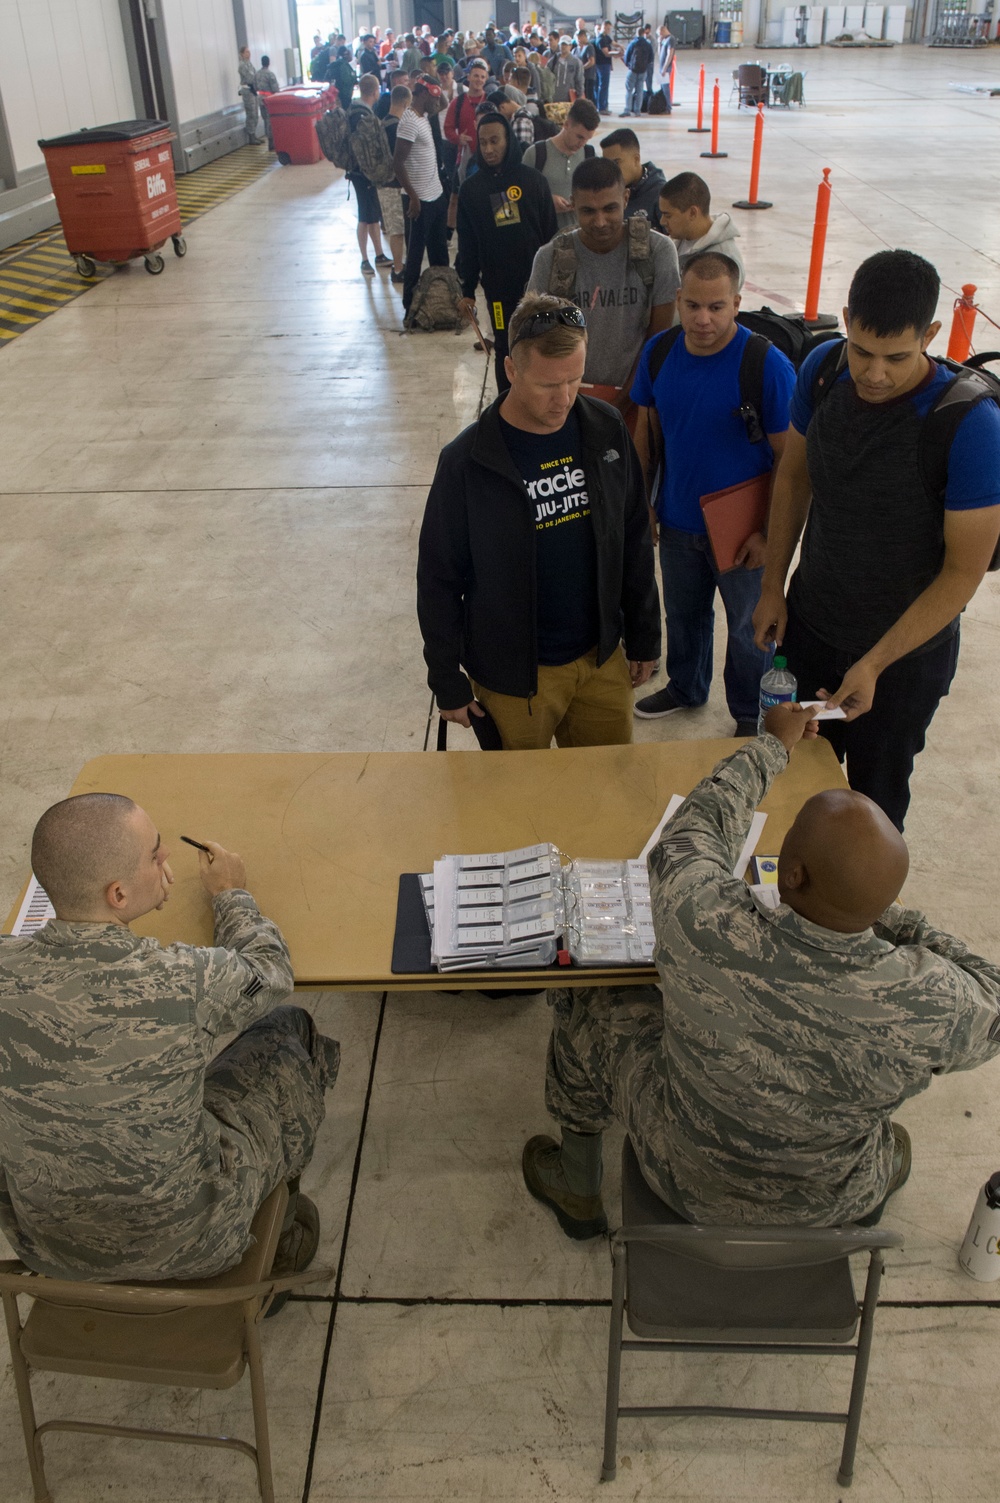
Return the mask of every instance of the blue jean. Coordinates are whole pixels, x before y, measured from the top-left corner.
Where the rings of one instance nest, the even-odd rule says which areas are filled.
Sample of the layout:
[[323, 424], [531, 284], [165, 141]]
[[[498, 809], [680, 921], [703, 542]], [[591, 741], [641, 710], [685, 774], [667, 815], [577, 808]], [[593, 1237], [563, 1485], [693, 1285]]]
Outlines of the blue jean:
[[606, 111], [609, 107], [609, 88], [612, 68], [598, 65], [596, 69], [596, 81], [597, 89], [596, 106], [601, 111]]
[[638, 115], [641, 111], [641, 103], [645, 80], [645, 75], [629, 69], [626, 76], [625, 114], [634, 113]]
[[757, 720], [760, 679], [770, 666], [771, 655], [757, 649], [753, 640], [752, 614], [760, 596], [762, 570], [737, 569], [720, 574], [715, 566], [706, 534], [693, 534], [661, 526], [659, 549], [666, 617], [668, 689], [676, 701], [685, 707], [695, 708], [707, 702], [713, 671], [714, 625], [714, 595], [718, 589], [726, 613], [728, 633], [724, 672], [727, 705], [735, 721]]

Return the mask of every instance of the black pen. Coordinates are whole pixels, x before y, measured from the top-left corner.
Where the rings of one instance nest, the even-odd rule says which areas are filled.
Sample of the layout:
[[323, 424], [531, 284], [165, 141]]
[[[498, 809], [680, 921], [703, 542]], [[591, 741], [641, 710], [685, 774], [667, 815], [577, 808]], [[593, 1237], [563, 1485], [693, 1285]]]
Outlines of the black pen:
[[180, 839], [184, 842], [204, 852], [208, 855], [210, 860], [212, 859], [212, 852], [208, 846], [189, 837], [181, 835]]

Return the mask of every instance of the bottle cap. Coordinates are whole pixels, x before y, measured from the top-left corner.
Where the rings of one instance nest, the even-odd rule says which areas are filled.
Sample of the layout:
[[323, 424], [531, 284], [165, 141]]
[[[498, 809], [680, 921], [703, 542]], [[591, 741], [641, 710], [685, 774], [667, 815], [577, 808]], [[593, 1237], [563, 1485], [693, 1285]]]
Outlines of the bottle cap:
[[776, 669], [785, 669], [787, 666], [787, 659], [785, 656], [778, 654], [773, 659], [772, 667]]
[[1000, 1172], [996, 1172], [990, 1177], [985, 1186], [985, 1193], [988, 1206], [992, 1209], [996, 1209], [1000, 1208]]

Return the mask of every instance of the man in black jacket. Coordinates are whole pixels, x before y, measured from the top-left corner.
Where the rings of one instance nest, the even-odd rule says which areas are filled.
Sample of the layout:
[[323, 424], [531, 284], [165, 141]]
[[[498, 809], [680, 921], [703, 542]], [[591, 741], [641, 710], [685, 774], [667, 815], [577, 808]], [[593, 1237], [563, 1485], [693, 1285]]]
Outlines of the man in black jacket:
[[508, 322], [524, 291], [537, 249], [557, 234], [557, 221], [550, 188], [541, 173], [520, 163], [520, 153], [508, 122], [500, 113], [486, 113], [477, 123], [476, 171], [463, 182], [457, 203], [458, 267], [461, 278], [464, 304], [474, 313], [476, 288], [481, 280], [494, 330], [497, 391], [503, 396], [511, 386], [504, 367], [508, 351]]
[[665, 184], [664, 172], [651, 161], [642, 162], [640, 144], [635, 132], [628, 126], [613, 131], [600, 140], [602, 156], [618, 163], [628, 192], [625, 214], [626, 219], [640, 212], [645, 214], [653, 228], [664, 233], [659, 208], [659, 196]]
[[506, 370], [511, 389], [442, 451], [424, 514], [418, 553], [418, 612], [430, 685], [444, 718], [468, 727], [484, 705], [498, 726], [504, 749], [559, 747], [627, 743], [632, 739], [632, 689], [648, 681], [660, 652], [659, 606], [644, 486], [634, 448], [621, 416], [606, 403], [578, 395], [587, 353], [584, 315], [573, 303], [547, 294], [529, 294], [517, 306], [510, 324]]

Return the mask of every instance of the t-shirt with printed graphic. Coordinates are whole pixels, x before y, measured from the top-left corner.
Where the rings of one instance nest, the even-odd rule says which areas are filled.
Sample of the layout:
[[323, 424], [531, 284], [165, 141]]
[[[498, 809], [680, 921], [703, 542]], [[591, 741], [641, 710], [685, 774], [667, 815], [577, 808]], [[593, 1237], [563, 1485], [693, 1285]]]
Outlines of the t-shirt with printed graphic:
[[552, 434], [534, 434], [513, 426], [499, 416], [501, 433], [516, 469], [522, 477], [534, 509], [536, 546], [537, 648], [539, 665], [557, 666], [572, 662], [590, 652], [599, 641], [596, 548], [585, 474], [580, 424], [574, 410], [561, 429]]
[[[628, 254], [629, 238], [626, 234], [616, 249], [600, 254], [586, 249], [577, 230], [573, 235], [577, 266], [574, 300], [585, 313], [588, 331], [588, 345], [584, 379], [585, 383], [620, 387], [627, 381], [646, 340], [652, 308], [675, 301], [680, 285], [680, 273], [675, 246], [669, 238], [651, 230], [650, 243], [654, 282], [649, 292]], [[533, 292], [548, 292], [554, 251], [551, 243], [538, 249], [526, 290]]]

